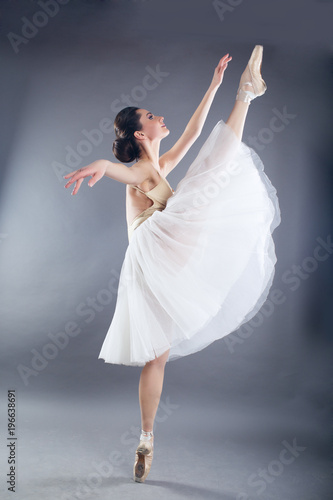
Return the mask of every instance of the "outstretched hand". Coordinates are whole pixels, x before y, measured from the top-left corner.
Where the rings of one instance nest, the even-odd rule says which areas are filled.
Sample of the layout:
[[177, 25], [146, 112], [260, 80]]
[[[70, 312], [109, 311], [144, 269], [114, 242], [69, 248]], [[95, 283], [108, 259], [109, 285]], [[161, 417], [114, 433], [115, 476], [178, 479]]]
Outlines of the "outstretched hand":
[[228, 65], [228, 62], [232, 59], [231, 55], [229, 58], [229, 54], [227, 54], [221, 58], [216, 68], [215, 69], [211, 85], [214, 88], [218, 88], [221, 84], [223, 80], [224, 72]]
[[62, 177], [66, 179], [70, 177], [70, 180], [66, 183], [64, 187], [67, 188], [75, 182], [74, 188], [71, 195], [75, 195], [78, 191], [83, 181], [86, 177], [92, 176], [92, 179], [88, 182], [88, 186], [91, 187], [104, 176], [106, 169], [106, 162], [102, 164], [97, 160], [87, 166], [74, 171]]

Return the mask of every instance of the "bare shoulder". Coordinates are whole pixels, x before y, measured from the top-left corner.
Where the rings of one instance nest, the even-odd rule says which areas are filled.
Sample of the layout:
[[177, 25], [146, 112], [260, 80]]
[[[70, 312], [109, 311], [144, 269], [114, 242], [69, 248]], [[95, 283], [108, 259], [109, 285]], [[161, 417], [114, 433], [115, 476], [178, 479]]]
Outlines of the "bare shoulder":
[[[140, 177], [140, 181], [135, 185], [141, 188], [143, 191], [147, 191], [154, 187], [160, 180], [160, 176], [164, 177], [164, 173], [161, 167], [158, 171], [149, 160], [140, 160], [130, 167], [130, 168], [139, 175], [137, 175], [138, 180]], [[127, 192], [131, 192], [136, 191], [131, 184], [127, 184]]]
[[143, 173], [142, 174], [147, 176], [147, 178], [151, 175], [152, 167], [152, 165], [150, 161], [146, 160], [140, 160], [138, 161], [130, 167], [133, 170], [139, 172], [139, 171]]

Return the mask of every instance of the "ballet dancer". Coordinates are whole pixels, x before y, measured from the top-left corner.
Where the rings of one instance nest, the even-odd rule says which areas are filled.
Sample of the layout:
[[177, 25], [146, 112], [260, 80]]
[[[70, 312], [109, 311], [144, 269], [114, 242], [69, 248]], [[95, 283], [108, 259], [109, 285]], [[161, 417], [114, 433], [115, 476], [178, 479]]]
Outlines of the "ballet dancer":
[[[183, 133], [171, 149], [160, 156], [160, 142], [170, 133], [163, 116], [155, 115], [148, 109], [129, 107], [122, 109], [115, 118], [114, 127], [116, 138], [113, 144], [113, 153], [120, 163], [100, 159], [63, 177], [68, 180], [66, 188], [74, 184], [73, 195], [77, 194], [84, 179], [91, 176], [88, 184], [91, 188], [104, 176], [126, 184], [126, 212], [129, 242], [120, 277], [116, 309], [99, 357], [110, 363], [143, 366], [138, 387], [141, 415], [141, 430], [140, 441], [135, 453], [133, 481], [144, 483], [151, 468], [154, 448], [154, 423], [161, 396], [166, 362], [202, 349], [210, 343], [236, 329], [249, 311], [254, 311], [266, 297], [274, 274], [275, 255], [271, 233], [279, 221], [279, 210], [273, 187], [267, 188], [258, 175], [260, 159], [251, 157], [249, 148], [241, 143], [245, 122], [251, 101], [265, 93], [267, 86], [261, 75], [263, 46], [256, 45], [241, 77], [233, 108], [226, 122], [218, 123], [185, 176], [174, 191], [166, 179], [200, 135], [215, 95], [223, 80], [224, 74], [232, 57], [227, 54], [222, 57], [215, 69], [208, 90], [186, 126]], [[224, 188], [222, 193], [201, 206], [194, 197], [208, 189], [208, 184], [222, 172], [234, 157], [244, 169]], [[210, 337], [205, 329], [211, 319], [226, 303], [223, 316], [228, 325]], [[238, 231], [245, 235], [247, 243], [239, 243]], [[226, 293], [235, 289], [233, 297]], [[123, 164], [135, 162], [130, 168]]]

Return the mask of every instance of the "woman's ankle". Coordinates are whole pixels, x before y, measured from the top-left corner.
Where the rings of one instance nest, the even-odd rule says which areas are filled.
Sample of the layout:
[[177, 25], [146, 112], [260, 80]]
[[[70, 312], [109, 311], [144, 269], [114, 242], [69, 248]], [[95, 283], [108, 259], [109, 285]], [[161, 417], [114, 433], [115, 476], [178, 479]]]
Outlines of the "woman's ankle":
[[151, 439], [154, 435], [153, 436], [153, 431], [146, 431], [142, 429], [141, 430], [140, 440], [146, 441]]

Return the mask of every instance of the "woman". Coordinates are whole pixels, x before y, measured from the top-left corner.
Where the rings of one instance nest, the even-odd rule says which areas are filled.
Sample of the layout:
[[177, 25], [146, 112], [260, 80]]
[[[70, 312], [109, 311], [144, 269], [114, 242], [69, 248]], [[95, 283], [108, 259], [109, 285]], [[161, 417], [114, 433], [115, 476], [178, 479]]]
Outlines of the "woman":
[[[129, 106], [119, 112], [114, 123], [116, 138], [113, 145], [113, 153], [119, 161], [126, 163], [136, 161], [131, 167], [105, 160], [98, 160], [65, 176], [70, 178], [65, 187], [75, 184], [72, 194], [76, 194], [85, 177], [92, 176], [87, 185], [92, 186], [105, 175], [126, 184], [126, 205], [129, 243], [121, 271], [115, 312], [100, 353], [99, 357], [110, 363], [143, 366], [139, 384], [139, 396], [141, 412], [141, 429], [140, 442], [136, 451], [133, 475], [135, 481], [144, 482], [150, 470], [153, 456], [153, 426], [162, 390], [165, 365], [167, 361], [199, 351], [216, 340], [234, 331], [257, 313], [266, 299], [273, 280], [276, 258], [271, 234], [280, 221], [280, 211], [276, 191], [263, 171], [263, 166], [258, 155], [241, 141], [246, 117], [251, 101], [265, 92], [267, 87], [261, 75], [263, 47], [257, 44], [241, 77], [234, 106], [226, 123], [221, 120], [216, 125], [182, 180], [174, 192], [165, 178], [181, 160], [200, 134], [216, 92], [222, 82], [225, 70], [232, 58], [227, 54], [219, 61], [208, 89], [181, 136], [171, 149], [159, 156], [160, 141], [170, 133], [162, 116], [156, 116], [149, 110]], [[212, 317], [219, 319], [218, 328], [212, 325]]]

